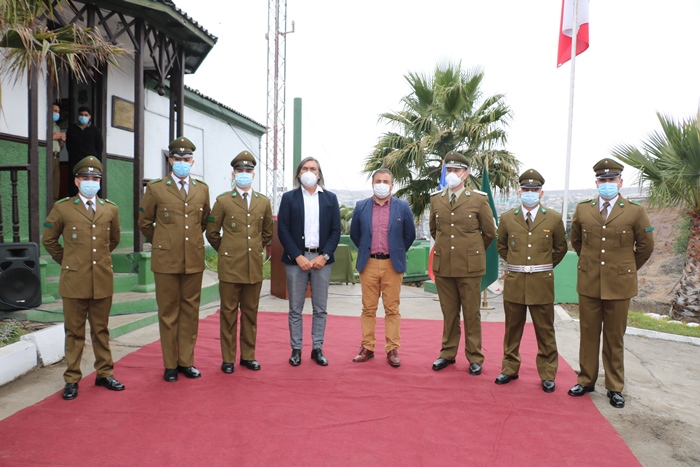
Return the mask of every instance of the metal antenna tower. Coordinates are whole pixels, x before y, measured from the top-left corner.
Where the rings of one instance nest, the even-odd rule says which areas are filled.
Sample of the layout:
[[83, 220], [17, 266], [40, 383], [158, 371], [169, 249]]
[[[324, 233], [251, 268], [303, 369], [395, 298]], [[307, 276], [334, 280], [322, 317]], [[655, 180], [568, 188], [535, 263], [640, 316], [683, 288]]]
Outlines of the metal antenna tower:
[[286, 35], [294, 32], [294, 21], [290, 31], [286, 31], [287, 21], [287, 0], [268, 0], [268, 30], [266, 37], [268, 45], [267, 64], [267, 123], [266, 146], [266, 181], [267, 195], [271, 198], [273, 212], [276, 216], [284, 187], [285, 143], [285, 109], [286, 87]]

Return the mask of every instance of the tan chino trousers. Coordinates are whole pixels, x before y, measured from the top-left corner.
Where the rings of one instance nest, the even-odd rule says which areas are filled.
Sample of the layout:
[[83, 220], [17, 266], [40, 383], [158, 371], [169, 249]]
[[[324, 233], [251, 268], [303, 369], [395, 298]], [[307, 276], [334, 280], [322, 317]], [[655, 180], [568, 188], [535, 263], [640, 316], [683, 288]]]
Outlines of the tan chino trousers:
[[375, 347], [376, 339], [375, 333], [376, 329], [376, 315], [380, 295], [384, 306], [385, 316], [385, 349], [387, 353], [400, 347], [400, 295], [403, 273], [397, 273], [389, 259], [384, 260], [369, 258], [360, 275], [362, 294], [362, 305], [361, 324], [363, 336], [361, 347], [373, 352]]

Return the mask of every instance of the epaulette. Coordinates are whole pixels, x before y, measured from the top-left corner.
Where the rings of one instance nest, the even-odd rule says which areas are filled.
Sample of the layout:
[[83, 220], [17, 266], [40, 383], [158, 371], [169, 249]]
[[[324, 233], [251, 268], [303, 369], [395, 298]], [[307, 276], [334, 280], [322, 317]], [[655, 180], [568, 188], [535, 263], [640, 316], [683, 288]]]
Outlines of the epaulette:
[[62, 199], [57, 201], [56, 204], [59, 204], [64, 202], [70, 199], [70, 197], [66, 197]]
[[157, 178], [159, 179], [154, 179], [149, 182], [149, 184], [152, 184], [157, 183], [163, 180], [162, 178]]
[[217, 194], [217, 199], [222, 196], [227, 195], [231, 193], [231, 191], [227, 191], [222, 193], [218, 195]]
[[115, 206], [117, 206], [116, 203], [115, 203], [112, 201], [108, 199], [104, 199], [104, 202], [106, 202]]
[[204, 181], [197, 179], [192, 178], [193, 185], [197, 186], [195, 185], [198, 183], [202, 183], [203, 185], [208, 186]]
[[641, 203], [634, 201], [630, 201], [632, 200], [628, 201], [632, 204], [639, 206], [641, 206]]
[[474, 193], [478, 193], [484, 196], [488, 196], [488, 194], [484, 192], [479, 190], [474, 189], [472, 190]]
[[584, 199], [586, 200], [582, 200], [577, 204], [583, 204], [588, 203], [592, 201], [592, 199]]

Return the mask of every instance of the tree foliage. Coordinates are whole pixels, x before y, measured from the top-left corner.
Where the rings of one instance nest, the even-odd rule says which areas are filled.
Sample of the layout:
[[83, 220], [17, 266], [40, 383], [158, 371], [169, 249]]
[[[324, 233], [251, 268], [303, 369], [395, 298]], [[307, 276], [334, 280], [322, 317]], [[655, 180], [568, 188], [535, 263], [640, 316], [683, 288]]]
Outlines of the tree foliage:
[[390, 112], [380, 115], [379, 120], [389, 124], [396, 129], [381, 136], [372, 154], [366, 158], [364, 172], [369, 174], [382, 167], [389, 168], [394, 175], [394, 183], [399, 189], [395, 195], [408, 200], [416, 217], [420, 217], [428, 206], [430, 193], [438, 186], [441, 170], [442, 161], [448, 152], [455, 151], [465, 155], [470, 162], [470, 186], [477, 189], [480, 185], [480, 178], [486, 162], [493, 186], [505, 192], [517, 186], [519, 163], [513, 154], [503, 148], [507, 140], [506, 128], [511, 117], [511, 111], [502, 94], [485, 96], [482, 90], [484, 74], [480, 69], [462, 70], [461, 65], [448, 63], [436, 67], [432, 75], [410, 73], [404, 76], [412, 91], [402, 99], [403, 109], [396, 112]]

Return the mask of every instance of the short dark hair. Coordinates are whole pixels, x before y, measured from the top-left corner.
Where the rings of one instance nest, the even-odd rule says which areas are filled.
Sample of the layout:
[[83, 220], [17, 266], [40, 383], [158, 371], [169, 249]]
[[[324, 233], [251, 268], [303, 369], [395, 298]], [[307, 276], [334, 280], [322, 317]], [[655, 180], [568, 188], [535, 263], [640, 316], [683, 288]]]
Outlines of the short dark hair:
[[85, 106], [80, 106], [78, 109], [78, 113], [85, 112], [90, 113], [88, 114], [92, 115], [91, 109], [89, 107]]
[[392, 172], [387, 168], [379, 168], [381, 169], [377, 169], [372, 175], [372, 181], [374, 181], [376, 175], [378, 174], [385, 173], [390, 175], [391, 176], [391, 180], [392, 184], [394, 181], [394, 177]]
[[324, 183], [324, 179], [322, 171], [320, 164], [318, 160], [312, 157], [307, 157], [300, 161], [296, 169], [294, 180], [294, 187], [296, 188], [300, 186], [301, 184], [299, 177], [302, 169], [305, 164], [310, 161], [316, 162], [318, 169], [318, 173], [319, 177], [318, 184], [321, 188], [325, 188]]

